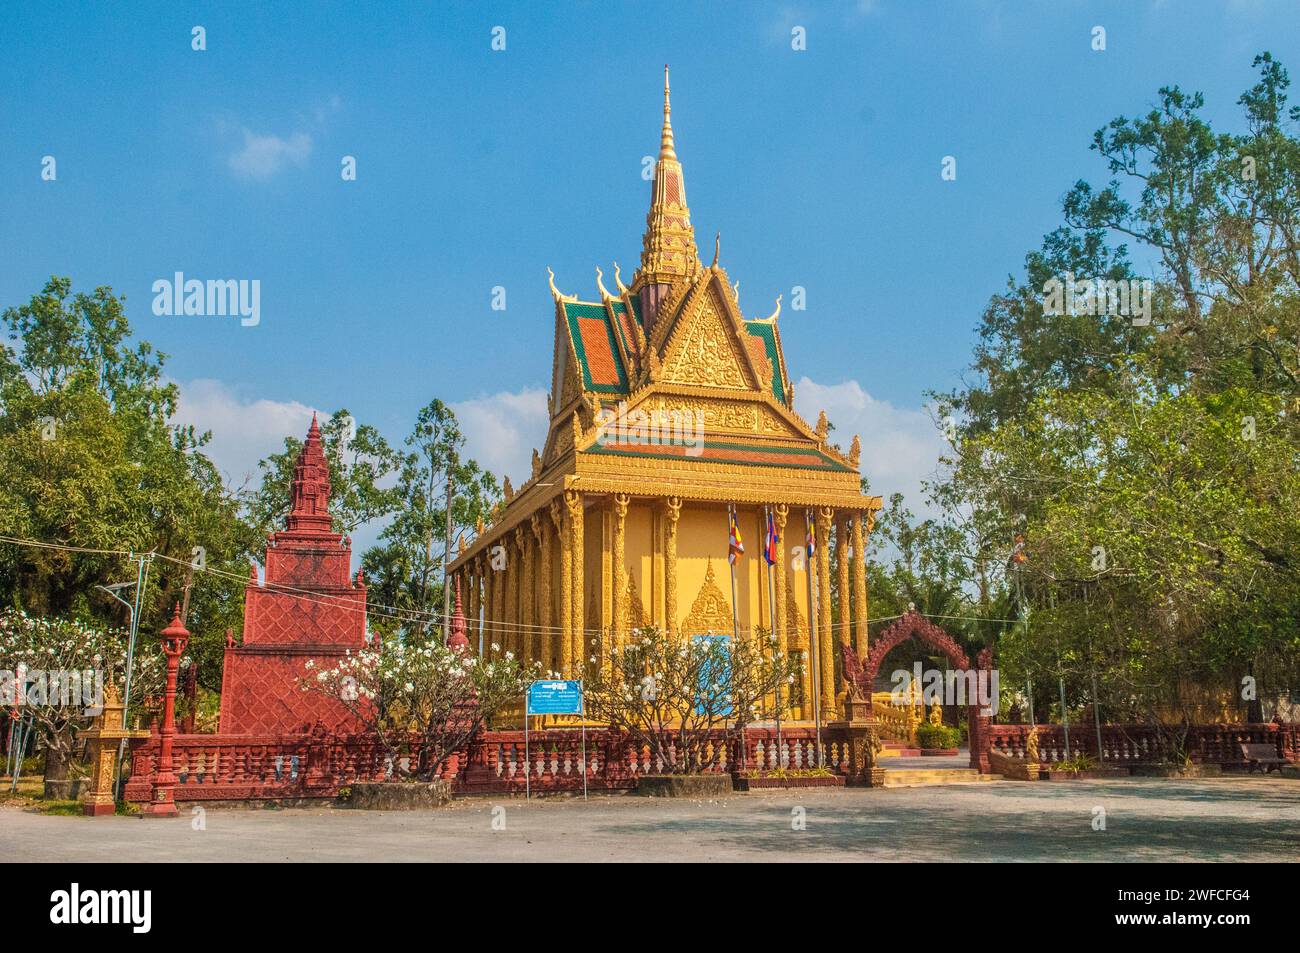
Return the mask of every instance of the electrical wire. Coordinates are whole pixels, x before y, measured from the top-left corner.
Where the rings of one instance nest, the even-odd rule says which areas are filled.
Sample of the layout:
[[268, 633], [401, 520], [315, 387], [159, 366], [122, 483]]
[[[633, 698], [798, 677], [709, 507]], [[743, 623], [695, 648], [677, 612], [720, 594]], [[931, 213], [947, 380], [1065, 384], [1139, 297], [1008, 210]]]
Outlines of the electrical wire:
[[[442, 623], [444, 616], [441, 612], [406, 608], [375, 603], [352, 596], [323, 594], [318, 591], [271, 582], [258, 582], [258, 591], [291, 596], [299, 601], [329, 606], [359, 609], [363, 607], [366, 615], [409, 623]], [[479, 626], [485, 635], [565, 634], [571, 631], [568, 626], [539, 624], [485, 617], [465, 620], [469, 623]], [[100, 555], [116, 555], [130, 557], [137, 555], [134, 550], [102, 549], [0, 535], [0, 543], [44, 549]], [[210, 566], [196, 567], [193, 561], [154, 552], [153, 557], [175, 564], [242, 583], [246, 589], [251, 584], [247, 576]], [[920, 613], [925, 618], [960, 621], [1012, 623], [1020, 620]], [[855, 628], [859, 621], [833, 622], [830, 627], [833, 632]], [[901, 618], [903, 614], [866, 619], [868, 624], [892, 621]], [[583, 628], [582, 635], [600, 637], [607, 630]], [[747, 634], [756, 632], [755, 626], [739, 630]]]

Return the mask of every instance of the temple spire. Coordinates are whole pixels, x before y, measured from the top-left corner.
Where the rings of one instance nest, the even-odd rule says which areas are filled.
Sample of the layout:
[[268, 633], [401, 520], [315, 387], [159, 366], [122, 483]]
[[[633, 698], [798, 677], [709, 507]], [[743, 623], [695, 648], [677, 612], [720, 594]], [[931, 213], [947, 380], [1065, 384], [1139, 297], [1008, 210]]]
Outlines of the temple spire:
[[286, 524], [289, 532], [332, 532], [332, 522], [328, 507], [331, 488], [328, 466], [324, 452], [317, 417], [315, 412], [307, 436], [296, 462], [291, 484], [290, 512]]
[[670, 118], [671, 108], [667, 66], [665, 66], [664, 115], [659, 156], [655, 166], [650, 207], [643, 243], [640, 274], [636, 287], [642, 293], [651, 324], [658, 303], [674, 281], [680, 278], [694, 276], [699, 270], [698, 255], [686, 199], [682, 166], [677, 157]]
[[668, 64], [665, 64], [664, 73], [664, 104], [663, 108], [664, 116], [661, 138], [661, 146], [659, 154], [660, 159], [676, 160], [676, 156], [670, 117], [671, 112], [670, 99], [669, 74]]

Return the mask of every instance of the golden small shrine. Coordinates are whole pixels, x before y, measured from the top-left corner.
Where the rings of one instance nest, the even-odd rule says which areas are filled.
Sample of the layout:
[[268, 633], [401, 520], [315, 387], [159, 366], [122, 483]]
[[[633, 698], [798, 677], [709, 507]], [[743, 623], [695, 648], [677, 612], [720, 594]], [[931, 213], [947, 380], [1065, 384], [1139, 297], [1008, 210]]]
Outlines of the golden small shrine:
[[92, 754], [92, 768], [89, 786], [82, 802], [83, 814], [87, 816], [114, 815], [116, 808], [113, 788], [115, 777], [115, 766], [122, 741], [149, 737], [148, 730], [134, 730], [126, 728], [126, 710], [112, 678], [106, 680], [102, 711], [96, 718], [92, 728], [81, 736], [89, 743]]
[[[833, 718], [841, 686], [837, 642], [849, 643], [866, 656], [868, 612], [864, 552], [880, 497], [863, 495], [859, 475], [860, 441], [855, 435], [847, 451], [829, 442], [826, 414], [812, 427], [793, 410], [793, 390], [779, 334], [780, 297], [771, 315], [746, 317], [715, 245], [712, 264], [704, 266], [698, 254], [670, 119], [668, 75], [665, 69], [662, 131], [639, 267], [626, 286], [615, 262], [613, 293], [596, 268], [596, 301], [562, 293], [551, 275], [555, 329], [549, 425], [541, 452], [534, 449], [531, 478], [516, 491], [506, 480], [504, 506], [450, 566], [466, 593], [470, 645], [486, 653], [509, 651], [567, 677], [579, 677], [642, 625], [655, 625], [683, 636], [733, 633], [733, 590], [737, 636], [749, 639], [764, 631], [805, 659], [803, 684], [789, 698], [791, 717], [812, 720], [812, 664], [819, 666], [822, 718]], [[734, 510], [746, 552], [736, 562], [734, 588], [728, 563], [730, 514]], [[772, 566], [763, 557], [769, 518], [779, 538]]]

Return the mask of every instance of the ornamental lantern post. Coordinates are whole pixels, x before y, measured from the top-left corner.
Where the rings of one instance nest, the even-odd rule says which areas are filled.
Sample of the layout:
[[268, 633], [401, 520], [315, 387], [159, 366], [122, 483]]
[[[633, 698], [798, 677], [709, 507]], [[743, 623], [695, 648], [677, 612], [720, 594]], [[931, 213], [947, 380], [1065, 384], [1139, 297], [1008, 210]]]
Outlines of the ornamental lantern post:
[[179, 813], [174, 802], [174, 788], [178, 780], [173, 772], [172, 744], [175, 733], [175, 702], [179, 661], [187, 646], [190, 635], [180, 620], [180, 604], [176, 604], [173, 620], [161, 633], [160, 639], [167, 663], [165, 696], [158, 763], [153, 783], [151, 802], [141, 814], [146, 817], [175, 817]]

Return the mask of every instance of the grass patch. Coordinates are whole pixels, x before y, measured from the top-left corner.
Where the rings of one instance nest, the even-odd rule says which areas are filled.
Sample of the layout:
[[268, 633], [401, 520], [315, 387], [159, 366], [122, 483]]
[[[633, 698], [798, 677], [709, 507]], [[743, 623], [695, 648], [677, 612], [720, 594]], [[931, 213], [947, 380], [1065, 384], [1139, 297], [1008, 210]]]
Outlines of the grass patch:
[[83, 816], [82, 802], [74, 800], [52, 800], [39, 802], [40, 814], [56, 816]]

